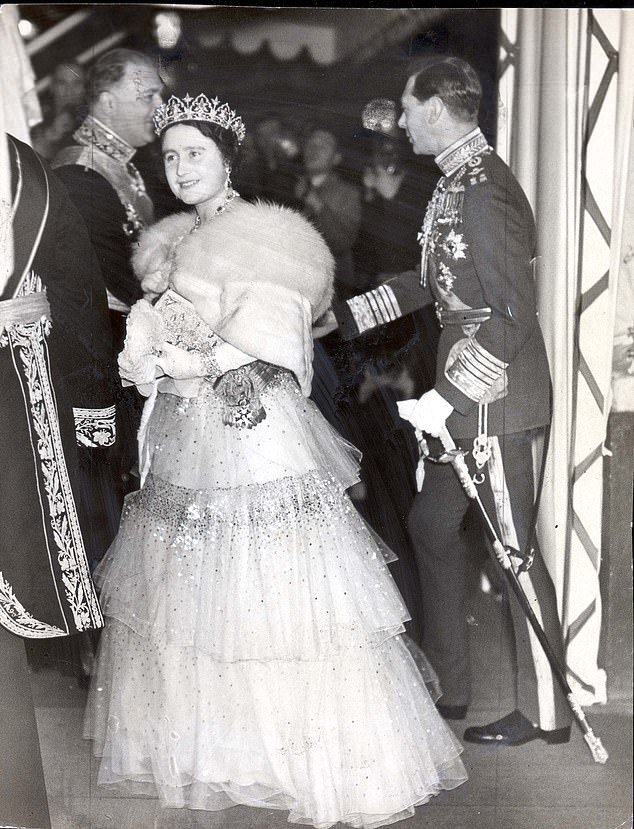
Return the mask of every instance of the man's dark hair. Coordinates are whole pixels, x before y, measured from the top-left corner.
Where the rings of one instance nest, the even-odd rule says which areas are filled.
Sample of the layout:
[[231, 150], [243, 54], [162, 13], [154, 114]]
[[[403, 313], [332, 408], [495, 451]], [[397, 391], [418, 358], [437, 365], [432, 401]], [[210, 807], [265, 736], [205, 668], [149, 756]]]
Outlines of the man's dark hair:
[[90, 70], [87, 84], [89, 101], [92, 105], [97, 101], [101, 93], [108, 90], [122, 79], [128, 65], [145, 66], [153, 69], [157, 69], [156, 62], [148, 55], [138, 51], [123, 48], [119, 48], [108, 51], [97, 60]]
[[209, 122], [194, 120], [175, 121], [161, 133], [161, 140], [165, 135], [170, 127], [181, 125], [191, 126], [196, 128], [202, 135], [212, 140], [218, 148], [226, 165], [233, 170], [239, 155], [239, 146], [235, 134], [230, 130]]
[[447, 56], [430, 56], [423, 59], [412, 67], [410, 77], [414, 76], [412, 94], [422, 102], [433, 96], [441, 98], [450, 114], [457, 119], [471, 122], [477, 120], [482, 94], [482, 89], [478, 76], [470, 64], [460, 58]]

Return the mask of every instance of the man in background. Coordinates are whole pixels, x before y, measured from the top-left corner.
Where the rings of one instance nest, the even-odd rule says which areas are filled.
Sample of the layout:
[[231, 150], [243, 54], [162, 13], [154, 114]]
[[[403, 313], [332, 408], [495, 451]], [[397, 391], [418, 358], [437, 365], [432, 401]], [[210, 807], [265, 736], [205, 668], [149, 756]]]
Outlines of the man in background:
[[142, 297], [141, 289], [131, 267], [130, 259], [134, 244], [140, 231], [153, 222], [154, 212], [143, 181], [132, 161], [137, 150], [154, 140], [152, 117], [154, 109], [162, 103], [161, 95], [162, 85], [153, 59], [142, 53], [124, 49], [116, 49], [104, 54], [91, 69], [87, 86], [89, 114], [73, 135], [73, 144], [61, 150], [51, 164], [66, 186], [70, 196], [84, 218], [102, 270], [107, 289], [116, 345], [122, 346], [125, 333], [125, 318], [132, 304]]
[[[87, 83], [88, 115], [73, 135], [74, 143], [59, 152], [52, 164], [86, 223], [91, 241], [97, 255], [107, 290], [115, 358], [123, 348], [127, 315], [132, 305], [143, 296], [131, 266], [131, 256], [139, 233], [154, 221], [154, 209], [143, 180], [133, 161], [137, 150], [154, 140], [152, 114], [161, 101], [162, 83], [152, 58], [140, 52], [124, 49], [114, 49], [101, 56], [91, 68]], [[114, 452], [106, 453], [98, 460], [91, 456], [91, 467], [83, 472], [93, 505], [101, 504], [102, 522], [95, 524], [95, 536], [91, 543], [91, 558], [96, 561], [102, 556], [117, 530], [124, 495], [138, 487], [136, 437], [142, 409], [142, 400], [134, 388], [123, 389], [117, 379], [118, 440]]]
[[85, 115], [85, 72], [81, 65], [74, 61], [67, 61], [59, 64], [53, 71], [48, 102], [42, 102], [44, 121], [31, 130], [31, 137], [34, 149], [43, 157], [50, 160], [54, 158], [58, 151], [71, 142], [73, 132], [78, 128]]
[[261, 198], [292, 207], [296, 206], [294, 190], [300, 166], [300, 151], [299, 142], [294, 133], [280, 118], [272, 116], [263, 119], [256, 124], [251, 137], [247, 133], [238, 170], [238, 190], [244, 198]]
[[322, 234], [336, 260], [335, 289], [338, 299], [345, 299], [356, 293], [352, 250], [358, 234], [361, 218], [361, 197], [357, 188], [344, 180], [335, 169], [341, 160], [335, 136], [327, 130], [317, 129], [311, 133], [304, 144], [303, 153], [304, 174], [298, 182], [295, 194], [307, 216]]

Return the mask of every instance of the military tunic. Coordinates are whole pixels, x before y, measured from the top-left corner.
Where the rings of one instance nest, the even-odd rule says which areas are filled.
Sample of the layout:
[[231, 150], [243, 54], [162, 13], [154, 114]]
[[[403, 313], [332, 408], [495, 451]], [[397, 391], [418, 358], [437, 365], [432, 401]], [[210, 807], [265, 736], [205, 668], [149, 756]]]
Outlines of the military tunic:
[[[437, 360], [435, 389], [455, 409], [447, 419], [448, 430], [466, 451], [472, 473], [481, 472], [485, 478], [479, 492], [489, 514], [496, 519], [501, 542], [516, 552], [525, 551], [532, 530], [534, 481], [531, 446], [534, 433], [550, 421], [550, 375], [544, 343], [537, 316], [534, 276], [536, 257], [536, 230], [531, 208], [518, 182], [476, 127], [435, 158], [443, 174], [429, 203], [419, 238], [422, 254], [420, 268], [391, 277], [375, 290], [341, 303], [335, 310], [343, 337], [354, 337], [433, 301], [441, 328]], [[425, 462], [422, 490], [415, 499], [408, 522], [417, 555], [424, 605], [424, 647], [439, 675], [445, 705], [468, 705], [471, 691], [465, 606], [468, 550], [462, 528], [469, 502], [450, 466]], [[510, 599], [516, 641], [518, 706], [525, 715], [549, 731], [570, 721], [570, 712], [552, 676], [548, 662], [513, 595]], [[562, 661], [564, 660], [554, 589], [536, 544], [533, 567], [519, 577]], [[427, 440], [432, 453], [441, 448], [438, 441]]]
[[[52, 164], [86, 223], [92, 244], [95, 250], [108, 292], [113, 350], [116, 356], [124, 347], [127, 315], [132, 305], [142, 297], [142, 290], [132, 270], [131, 259], [140, 232], [154, 222], [154, 209], [141, 176], [133, 163], [135, 149], [95, 117], [90, 114], [73, 136], [75, 143], [59, 152]], [[83, 485], [88, 497], [101, 513], [91, 544], [91, 558], [96, 562], [103, 556], [117, 529], [124, 495], [139, 485], [133, 473], [137, 465], [137, 432], [140, 423], [143, 400], [134, 388], [121, 388], [117, 372], [117, 422], [118, 440], [114, 450], [92, 458], [90, 464], [81, 457]]]
[[130, 306], [142, 296], [139, 284], [133, 273], [130, 262], [132, 250], [140, 232], [154, 221], [153, 205], [147, 194], [143, 180], [132, 162], [135, 150], [93, 116], [88, 116], [74, 135], [75, 144], [61, 150], [52, 162], [53, 167], [66, 186], [73, 201], [80, 211], [87, 225], [92, 242], [97, 254], [109, 297], [109, 307], [116, 312], [126, 314]]
[[342, 335], [347, 338], [399, 317], [434, 301], [441, 328], [437, 362], [436, 389], [455, 409], [446, 424], [454, 437], [474, 437], [479, 433], [478, 408], [488, 402], [488, 434], [498, 435], [544, 426], [550, 418], [548, 362], [537, 316], [533, 270], [536, 259], [535, 225], [530, 205], [510, 170], [488, 145], [480, 130], [475, 130], [436, 159], [445, 175], [439, 180], [427, 210], [420, 238], [422, 253], [421, 270], [407, 272], [389, 280], [374, 291], [357, 297], [337, 309]]

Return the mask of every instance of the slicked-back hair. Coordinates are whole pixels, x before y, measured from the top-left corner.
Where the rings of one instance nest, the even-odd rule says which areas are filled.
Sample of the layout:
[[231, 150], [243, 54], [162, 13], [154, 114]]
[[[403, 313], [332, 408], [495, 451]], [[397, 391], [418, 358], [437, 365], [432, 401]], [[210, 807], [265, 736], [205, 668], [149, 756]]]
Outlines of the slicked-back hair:
[[450, 114], [456, 119], [468, 122], [472, 122], [477, 120], [482, 94], [482, 89], [478, 76], [470, 64], [460, 58], [448, 56], [431, 56], [423, 59], [412, 67], [409, 77], [414, 76], [412, 94], [422, 102], [435, 95], [442, 100]]
[[101, 93], [110, 89], [122, 79], [128, 65], [145, 66], [156, 71], [157, 65], [153, 58], [144, 53], [124, 48], [119, 48], [108, 51], [98, 59], [89, 71], [87, 86], [89, 103], [93, 104], [97, 101]]

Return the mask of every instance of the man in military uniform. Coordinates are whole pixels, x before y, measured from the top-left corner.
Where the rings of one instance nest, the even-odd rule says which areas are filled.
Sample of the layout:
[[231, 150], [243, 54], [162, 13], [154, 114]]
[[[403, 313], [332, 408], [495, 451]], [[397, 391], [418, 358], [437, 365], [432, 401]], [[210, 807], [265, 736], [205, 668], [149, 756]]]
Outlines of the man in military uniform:
[[[563, 649], [554, 588], [532, 533], [534, 506], [533, 439], [550, 421], [550, 376], [544, 344], [537, 317], [533, 272], [536, 238], [534, 219], [528, 201], [510, 170], [488, 144], [477, 124], [482, 89], [474, 69], [460, 59], [438, 56], [426, 59], [408, 81], [402, 97], [403, 112], [399, 121], [417, 154], [431, 154], [443, 173], [430, 200], [419, 239], [422, 250], [421, 270], [396, 275], [372, 291], [349, 300], [337, 309], [341, 333], [349, 338], [434, 301], [441, 328], [435, 386], [416, 401], [400, 404], [401, 414], [422, 434], [428, 436], [418, 472], [419, 491], [409, 517], [409, 528], [417, 554], [424, 604], [424, 648], [438, 674], [443, 692], [437, 708], [446, 718], [464, 719], [470, 700], [470, 672], [465, 607], [467, 548], [461, 526], [470, 502], [451, 466], [430, 462], [443, 449], [437, 439], [444, 427], [469, 452], [468, 461], [472, 474], [478, 473], [480, 498], [497, 522], [498, 535], [514, 557], [521, 584], [562, 663]], [[564, 697], [554, 679], [546, 657], [514, 595], [509, 596], [516, 646], [517, 710], [488, 725], [468, 728], [464, 737], [471, 742], [518, 745], [537, 738], [559, 743], [569, 739], [571, 715]]]
[[74, 134], [74, 144], [61, 150], [52, 163], [87, 224], [93, 245], [97, 253], [107, 289], [112, 322], [121, 345], [125, 330], [125, 316], [133, 303], [142, 297], [140, 286], [132, 271], [130, 260], [133, 245], [141, 230], [154, 221], [153, 206], [141, 177], [132, 161], [137, 149], [154, 140], [152, 117], [154, 109], [162, 103], [161, 95], [162, 85], [153, 60], [145, 54], [125, 49], [116, 49], [104, 54], [92, 68], [88, 82], [89, 114]]
[[[132, 161], [137, 149], [150, 143], [154, 138], [151, 114], [161, 102], [162, 85], [153, 59], [142, 53], [126, 49], [115, 49], [104, 54], [92, 67], [88, 80], [89, 114], [73, 135], [74, 144], [61, 150], [51, 164], [84, 219], [106, 283], [115, 356], [121, 351], [124, 343], [126, 318], [131, 306], [143, 296], [131, 266], [131, 256], [138, 234], [154, 220], [153, 204], [147, 193], [143, 179]], [[136, 434], [140, 421], [142, 401], [135, 389], [122, 389], [119, 383], [117, 404], [118, 438], [116, 449], [105, 458], [92, 458], [90, 469], [84, 469], [85, 487], [93, 493], [93, 508], [100, 501], [103, 520], [94, 524], [95, 534], [91, 542], [91, 558], [96, 561], [102, 556], [116, 531], [124, 495], [139, 485], [135, 476], [137, 461]]]

